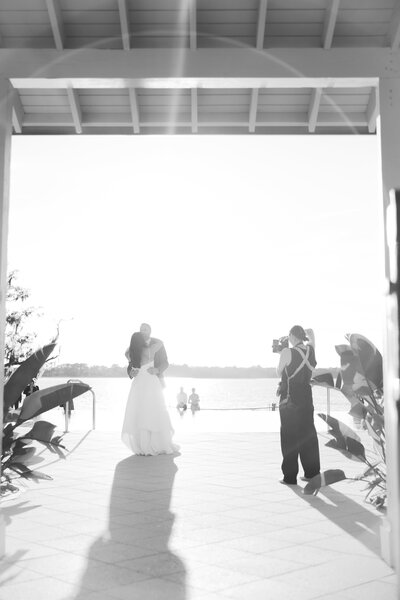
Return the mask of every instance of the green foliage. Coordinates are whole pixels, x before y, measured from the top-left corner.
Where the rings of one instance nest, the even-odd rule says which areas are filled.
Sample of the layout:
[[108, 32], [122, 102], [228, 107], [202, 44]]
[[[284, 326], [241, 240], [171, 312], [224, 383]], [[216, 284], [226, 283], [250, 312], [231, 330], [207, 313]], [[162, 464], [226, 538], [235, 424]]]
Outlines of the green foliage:
[[54, 435], [55, 426], [47, 421], [36, 421], [28, 432], [16, 431], [20, 426], [36, 416], [54, 408], [60, 406], [91, 389], [89, 385], [81, 382], [66, 383], [37, 391], [25, 397], [21, 410], [11, 410], [11, 406], [15, 403], [15, 399], [20, 397], [24, 389], [37, 374], [55, 347], [56, 340], [27, 357], [6, 382], [4, 389], [4, 405], [5, 409], [2, 445], [0, 495], [5, 496], [17, 493], [19, 488], [15, 483], [15, 479], [30, 479], [36, 481], [42, 479], [51, 479], [50, 476], [30, 468], [28, 464], [40, 460], [36, 455], [37, 446], [43, 445], [63, 458], [65, 447], [62, 443], [62, 436]]
[[[367, 467], [359, 476], [352, 478], [343, 477], [336, 479], [332, 476], [331, 471], [326, 471], [313, 478], [304, 489], [304, 494], [316, 494], [321, 487], [332, 484], [344, 478], [357, 480], [366, 482], [366, 499], [379, 509], [384, 508], [387, 496], [386, 485], [386, 456], [384, 410], [383, 393], [383, 377], [382, 358], [379, 352], [371, 342], [359, 334], [346, 334], [350, 344], [335, 346], [341, 361], [341, 376], [338, 380], [340, 385], [334, 386], [342, 392], [351, 404], [350, 414], [364, 415], [362, 422], [372, 441], [373, 450], [367, 450], [361, 442], [360, 437], [349, 427], [333, 417], [321, 413], [317, 415], [328, 424], [331, 437], [326, 446], [337, 450], [348, 458], [364, 463]], [[333, 387], [330, 381], [323, 383], [315, 379], [312, 384], [327, 387]]]
[[6, 300], [5, 352], [4, 363], [5, 375], [8, 376], [12, 373], [16, 366], [20, 365], [31, 353], [36, 341], [37, 335], [32, 326], [32, 318], [40, 316], [40, 312], [37, 307], [31, 306], [28, 302], [30, 294], [29, 290], [20, 286], [17, 282], [17, 271], [12, 271], [8, 276], [8, 282]]

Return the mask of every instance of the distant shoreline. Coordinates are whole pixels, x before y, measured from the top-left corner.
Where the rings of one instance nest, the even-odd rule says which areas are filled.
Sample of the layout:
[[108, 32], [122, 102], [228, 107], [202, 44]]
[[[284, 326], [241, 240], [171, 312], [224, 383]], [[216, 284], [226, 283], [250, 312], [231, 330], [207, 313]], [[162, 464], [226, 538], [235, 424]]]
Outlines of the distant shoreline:
[[[170, 365], [165, 374], [165, 378], [185, 378], [208, 379], [254, 379], [277, 378], [276, 368], [256, 366], [250, 367], [216, 367], [177, 365]], [[114, 365], [110, 367], [99, 365], [89, 365], [82, 363], [75, 363], [73, 364], [66, 364], [50, 367], [43, 373], [42, 377], [66, 377], [70, 378], [91, 377], [118, 378], [127, 378], [126, 366]], [[319, 368], [315, 370], [315, 374], [330, 372], [335, 377], [340, 370], [336, 367], [334, 368]]]

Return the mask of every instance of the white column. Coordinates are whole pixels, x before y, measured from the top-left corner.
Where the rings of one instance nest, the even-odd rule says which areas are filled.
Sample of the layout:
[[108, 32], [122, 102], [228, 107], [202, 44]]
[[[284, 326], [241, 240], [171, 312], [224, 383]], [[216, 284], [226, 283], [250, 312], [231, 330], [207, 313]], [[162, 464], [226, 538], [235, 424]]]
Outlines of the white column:
[[[398, 346], [399, 326], [397, 316], [397, 311], [393, 309], [393, 298], [388, 297], [387, 306], [384, 358], [385, 423], [386, 437], [388, 496], [388, 512], [382, 530], [382, 555], [396, 570], [399, 578], [400, 570], [400, 465], [399, 454], [400, 448], [398, 403], [399, 399], [399, 388], [398, 384], [399, 372]], [[380, 80], [379, 89], [380, 119], [379, 129], [381, 149], [383, 196], [384, 218], [386, 224], [386, 211], [389, 204], [389, 193], [391, 189], [400, 190], [400, 79], [394, 78], [385, 78]], [[386, 277], [389, 278], [389, 259], [386, 232], [385, 228], [385, 263]]]
[[[1, 361], [0, 366], [0, 425], [2, 431], [3, 425], [3, 403], [4, 371], [3, 367], [4, 347], [5, 305], [7, 282], [7, 246], [8, 230], [9, 196], [10, 168], [12, 124], [12, 87], [7, 79], [0, 79], [0, 357]], [[5, 524], [3, 515], [0, 512], [0, 557], [4, 555], [5, 551]]]

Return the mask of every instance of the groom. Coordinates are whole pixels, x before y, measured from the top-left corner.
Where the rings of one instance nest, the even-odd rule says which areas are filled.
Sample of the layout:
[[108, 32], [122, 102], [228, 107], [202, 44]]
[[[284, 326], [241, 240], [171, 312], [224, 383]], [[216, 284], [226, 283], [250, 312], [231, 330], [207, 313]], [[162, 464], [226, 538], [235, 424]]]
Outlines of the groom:
[[[163, 344], [162, 347], [154, 354], [154, 368], [148, 369], [149, 372], [158, 376], [164, 388], [165, 385], [163, 375], [163, 374], [169, 365], [165, 348]], [[146, 323], [142, 323], [140, 327], [140, 332], [147, 346], [160, 341], [155, 338], [151, 338], [151, 327]], [[128, 373], [131, 378], [135, 377], [140, 370], [136, 368], [131, 368], [131, 362], [128, 366]], [[130, 361], [131, 348], [128, 348], [125, 354], [126, 358]]]

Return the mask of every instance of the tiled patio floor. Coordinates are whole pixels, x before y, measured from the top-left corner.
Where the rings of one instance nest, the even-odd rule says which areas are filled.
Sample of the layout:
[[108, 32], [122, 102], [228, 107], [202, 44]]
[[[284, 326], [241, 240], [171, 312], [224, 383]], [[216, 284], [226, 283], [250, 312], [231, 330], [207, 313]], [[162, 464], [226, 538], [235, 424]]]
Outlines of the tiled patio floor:
[[[1, 561], [0, 600], [116, 600], [195, 600], [260, 599], [393, 600], [397, 597], [394, 572], [379, 558], [379, 514], [363, 502], [362, 484], [342, 482], [314, 497], [301, 495], [301, 486], [290, 488], [281, 485], [279, 437], [277, 433], [201, 433], [180, 437], [181, 454], [176, 456], [142, 457], [129, 456], [116, 433], [92, 432], [87, 435], [68, 433], [67, 446], [72, 452], [67, 459], [37, 468], [54, 476], [54, 481], [42, 481], [2, 507], [7, 521], [7, 556]], [[323, 468], [345, 468], [349, 475], [358, 473], [361, 465], [348, 461], [321, 444]]]

